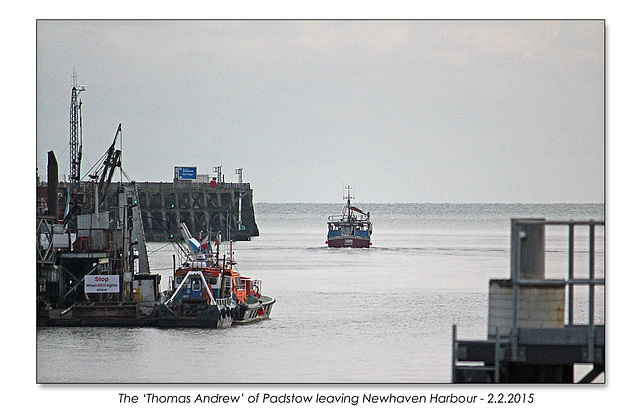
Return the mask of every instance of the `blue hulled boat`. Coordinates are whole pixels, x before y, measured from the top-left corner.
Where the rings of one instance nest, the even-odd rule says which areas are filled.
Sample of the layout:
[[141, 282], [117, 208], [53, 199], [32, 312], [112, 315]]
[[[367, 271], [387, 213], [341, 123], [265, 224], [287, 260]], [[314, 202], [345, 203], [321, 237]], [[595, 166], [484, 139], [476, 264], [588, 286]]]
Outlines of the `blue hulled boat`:
[[328, 217], [328, 231], [326, 244], [330, 247], [335, 248], [349, 247], [362, 248], [369, 248], [371, 244], [372, 224], [369, 212], [366, 212], [352, 205], [351, 200], [355, 197], [351, 196], [350, 187], [346, 186], [347, 194], [344, 198], [348, 201], [343, 209], [342, 214]]

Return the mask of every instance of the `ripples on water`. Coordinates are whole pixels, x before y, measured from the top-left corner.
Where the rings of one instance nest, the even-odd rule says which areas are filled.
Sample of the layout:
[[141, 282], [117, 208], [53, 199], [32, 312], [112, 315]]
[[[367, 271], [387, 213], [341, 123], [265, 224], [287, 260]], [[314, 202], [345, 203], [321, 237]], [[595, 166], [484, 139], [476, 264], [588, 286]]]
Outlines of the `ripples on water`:
[[[442, 383], [450, 381], [451, 324], [457, 324], [460, 335], [470, 339], [486, 339], [488, 280], [508, 277], [510, 217], [545, 217], [549, 219], [604, 219], [603, 205], [501, 205], [361, 204], [365, 210], [371, 211], [374, 225], [372, 249], [330, 249], [326, 247], [326, 216], [341, 212], [341, 205], [317, 204], [255, 204], [260, 237], [233, 245], [241, 274], [262, 279], [264, 292], [278, 299], [269, 321], [222, 330], [167, 330], [151, 328], [43, 328], [37, 332], [37, 382], [148, 383]], [[547, 277], [566, 277], [566, 232], [549, 229], [547, 235]], [[172, 271], [172, 245], [149, 243], [152, 270], [162, 274], [164, 288]], [[577, 237], [576, 272], [584, 272], [587, 263], [586, 238]], [[600, 231], [597, 244], [597, 275], [604, 276], [604, 247]], [[602, 322], [604, 297], [601, 292], [598, 302], [598, 320]], [[585, 307], [578, 304], [576, 316], [586, 318]], [[578, 302], [586, 296], [578, 292]]]

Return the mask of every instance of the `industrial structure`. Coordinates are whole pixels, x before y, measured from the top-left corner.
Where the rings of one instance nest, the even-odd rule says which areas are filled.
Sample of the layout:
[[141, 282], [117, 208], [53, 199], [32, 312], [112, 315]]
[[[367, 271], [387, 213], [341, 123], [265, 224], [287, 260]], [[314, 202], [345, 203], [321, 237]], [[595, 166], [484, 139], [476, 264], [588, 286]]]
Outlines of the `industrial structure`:
[[179, 230], [180, 223], [184, 222], [193, 234], [214, 236], [218, 231], [222, 236], [222, 240], [245, 241], [260, 234], [255, 219], [253, 200], [253, 192], [249, 183], [242, 183], [242, 169], [237, 169], [238, 182], [225, 182], [221, 166], [216, 166], [214, 170], [215, 175], [211, 177], [207, 174], [198, 174], [196, 167], [176, 167], [173, 182], [137, 182], [140, 209], [148, 241], [169, 241]]
[[86, 90], [84, 86], [79, 86], [77, 83], [77, 76], [74, 70], [73, 77], [73, 83], [71, 95], [70, 114], [70, 141], [69, 145], [70, 155], [70, 168], [69, 175], [70, 181], [73, 186], [77, 185], [80, 181], [81, 164], [82, 154], [82, 141], [81, 102], [79, 98], [80, 93]]
[[[220, 165], [216, 169], [217, 176], [212, 180], [206, 175], [198, 177], [196, 168], [177, 168], [174, 183], [159, 183], [113, 182], [114, 173], [121, 168], [122, 149], [118, 149], [118, 139], [122, 137], [122, 125], [118, 125], [113, 141], [98, 164], [86, 174], [88, 180], [84, 180], [80, 172], [82, 161], [82, 123], [80, 93], [86, 89], [78, 85], [75, 71], [71, 93], [69, 143], [70, 161], [68, 182], [59, 182], [57, 159], [53, 151], [48, 151], [47, 183], [37, 180], [36, 250], [38, 318], [39, 324], [62, 325], [143, 325], [157, 305], [160, 295], [160, 276], [151, 273], [146, 246], [148, 240], [171, 241], [183, 222], [193, 231], [204, 235], [218, 232], [226, 240], [246, 240], [259, 234], [255, 222], [250, 184], [241, 183], [225, 183]], [[243, 169], [237, 170], [241, 180]]]
[[[490, 279], [487, 340], [463, 340], [458, 338], [456, 324], [452, 328], [452, 382], [457, 383], [574, 383], [574, 366], [581, 364], [591, 365], [591, 370], [577, 381], [583, 383], [591, 382], [605, 371], [605, 324], [597, 324], [595, 314], [596, 286], [604, 288], [605, 279], [595, 277], [596, 226], [604, 226], [604, 221], [550, 221], [543, 219], [511, 219], [511, 279]], [[545, 230], [546, 226], [566, 226], [568, 230], [568, 273], [565, 279], [545, 279]], [[575, 278], [575, 232], [577, 226], [586, 226], [588, 230], [588, 278]], [[575, 319], [575, 300], [574, 289], [579, 286], [587, 287], [586, 308], [588, 319], [586, 324], [576, 324]]]

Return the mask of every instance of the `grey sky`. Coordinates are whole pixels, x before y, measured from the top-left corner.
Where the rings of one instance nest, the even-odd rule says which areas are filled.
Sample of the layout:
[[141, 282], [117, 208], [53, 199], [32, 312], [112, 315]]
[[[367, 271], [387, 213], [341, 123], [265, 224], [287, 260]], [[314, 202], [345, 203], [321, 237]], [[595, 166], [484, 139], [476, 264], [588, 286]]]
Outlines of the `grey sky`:
[[252, 183], [255, 202], [341, 202], [343, 186], [352, 185], [359, 202], [604, 202], [604, 21], [38, 21], [37, 30], [37, 164], [41, 177], [46, 177], [46, 152], [54, 149], [63, 173], [68, 174], [69, 103], [73, 68], [87, 90], [81, 94], [83, 123], [83, 175], [106, 151], [120, 122], [123, 127], [123, 162], [126, 173], [136, 181], [172, 181], [174, 166], [198, 165], [198, 172], [212, 174], [212, 167], [222, 165], [227, 181], [236, 181], [235, 168], [244, 167], [244, 180]]

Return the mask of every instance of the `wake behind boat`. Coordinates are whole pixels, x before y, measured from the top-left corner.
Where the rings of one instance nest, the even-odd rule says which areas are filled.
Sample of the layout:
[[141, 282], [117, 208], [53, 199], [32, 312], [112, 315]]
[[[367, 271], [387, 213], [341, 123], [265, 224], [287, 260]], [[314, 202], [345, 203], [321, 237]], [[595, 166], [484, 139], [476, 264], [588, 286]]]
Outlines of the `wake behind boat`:
[[350, 192], [351, 187], [347, 186], [347, 196], [342, 198], [348, 200], [343, 210], [341, 215], [328, 216], [328, 231], [326, 244], [330, 247], [335, 248], [349, 247], [364, 248], [369, 248], [371, 244], [370, 238], [372, 233], [372, 223], [370, 219], [370, 212], [366, 213], [360, 209], [352, 205], [350, 201], [354, 198]]

